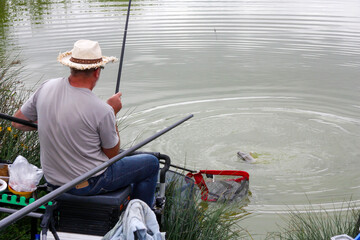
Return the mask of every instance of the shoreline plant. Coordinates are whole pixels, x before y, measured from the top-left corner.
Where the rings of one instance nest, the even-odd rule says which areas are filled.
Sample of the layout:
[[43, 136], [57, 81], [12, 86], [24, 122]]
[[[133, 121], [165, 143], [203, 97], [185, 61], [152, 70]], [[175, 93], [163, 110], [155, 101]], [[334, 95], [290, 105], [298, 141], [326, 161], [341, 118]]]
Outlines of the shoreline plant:
[[[13, 162], [18, 155], [22, 155], [31, 163], [39, 167], [40, 165], [40, 150], [37, 132], [24, 132], [11, 127], [11, 122], [0, 118], [0, 160], [3, 162]], [[28, 92], [22, 90], [24, 87], [23, 82], [16, 80], [22, 69], [18, 62], [9, 58], [0, 58], [0, 112], [9, 115], [13, 115], [22, 104], [24, 100], [29, 96]], [[31, 228], [31, 220], [28, 216], [13, 224], [4, 231], [0, 232], [0, 239], [17, 239], [22, 240], [29, 239]], [[0, 213], [0, 219], [1, 219], [9, 215], [5, 213]]]
[[313, 240], [326, 239], [330, 240], [333, 237], [339, 235], [346, 234], [354, 239], [359, 234], [360, 220], [360, 211], [351, 201], [345, 202], [340, 208], [335, 208], [330, 210], [322, 209], [318, 210], [311, 206], [304, 211], [294, 210], [289, 211], [288, 217], [284, 217], [284, 221], [288, 222], [288, 226], [281, 227], [280, 231], [268, 234], [267, 240], [273, 239], [286, 240]]
[[[0, 160], [12, 162], [18, 155], [21, 155], [28, 159], [29, 162], [39, 167], [40, 165], [40, 156], [38, 136], [37, 132], [25, 132], [12, 128], [10, 121], [2, 119], [0, 119]], [[0, 60], [1, 69], [0, 70], [0, 112], [9, 115], [13, 115], [21, 106], [24, 101], [30, 94], [24, 90], [24, 84], [20, 81], [16, 80], [22, 69], [18, 61], [12, 60], [8, 58], [4, 58]]]

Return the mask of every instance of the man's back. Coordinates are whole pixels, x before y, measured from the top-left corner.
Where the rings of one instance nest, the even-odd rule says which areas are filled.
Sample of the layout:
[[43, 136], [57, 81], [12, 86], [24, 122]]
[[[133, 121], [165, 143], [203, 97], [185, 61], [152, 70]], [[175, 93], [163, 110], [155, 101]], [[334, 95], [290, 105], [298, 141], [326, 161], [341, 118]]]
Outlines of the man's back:
[[[57, 59], [61, 64], [70, 67], [70, 77], [50, 80], [42, 85], [25, 103], [15, 114], [15, 117], [28, 121], [38, 122], [38, 126], [40, 142], [41, 162], [45, 177], [48, 183], [55, 185], [62, 185], [79, 176], [105, 161], [117, 155], [120, 147], [120, 138], [116, 127], [115, 115], [122, 109], [121, 92], [116, 93], [104, 103], [91, 93], [99, 78], [101, 70], [107, 63], [115, 61], [117, 58], [103, 56], [98, 42], [89, 40], [78, 40], [71, 51], [60, 53]], [[107, 168], [103, 172], [72, 188], [68, 192], [75, 195], [94, 195], [116, 190], [131, 185], [133, 193], [131, 197], [143, 200], [152, 208], [158, 178], [159, 162], [155, 156], [148, 154], [138, 154], [120, 159]], [[25, 131], [33, 131], [35, 128], [12, 122], [14, 127]]]
[[116, 145], [118, 140], [115, 128], [114, 115], [112, 107], [99, 99], [93, 94], [91, 90], [84, 88], [79, 88], [71, 86], [67, 78], [60, 78], [58, 79], [53, 79], [43, 84], [35, 94], [33, 98], [24, 105], [21, 110], [25, 115], [30, 116], [32, 112], [32, 104], [36, 105], [39, 128], [39, 136], [41, 148], [41, 162], [47, 181], [54, 185], [62, 185], [71, 180], [95, 167], [108, 159], [100, 147], [110, 148]]

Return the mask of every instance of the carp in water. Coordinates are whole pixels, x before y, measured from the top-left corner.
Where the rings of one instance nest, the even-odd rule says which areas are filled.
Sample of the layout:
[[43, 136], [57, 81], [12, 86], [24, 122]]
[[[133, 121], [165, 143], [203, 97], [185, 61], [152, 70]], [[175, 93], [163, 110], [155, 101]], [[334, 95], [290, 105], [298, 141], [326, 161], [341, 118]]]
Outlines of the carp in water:
[[255, 158], [250, 154], [252, 153], [248, 154], [250, 153], [245, 153], [240, 151], [238, 152], [237, 153], [238, 157], [244, 161], [250, 163], [254, 163], [256, 162]]

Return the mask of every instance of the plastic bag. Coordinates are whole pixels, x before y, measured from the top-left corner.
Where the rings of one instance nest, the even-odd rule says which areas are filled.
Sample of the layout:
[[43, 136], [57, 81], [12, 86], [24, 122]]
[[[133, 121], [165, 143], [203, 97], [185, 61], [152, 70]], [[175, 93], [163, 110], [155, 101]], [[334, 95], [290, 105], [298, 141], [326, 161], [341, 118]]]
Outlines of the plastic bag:
[[360, 234], [358, 234], [355, 238], [355, 239], [351, 237], [346, 234], [341, 234], [343, 235], [339, 235], [332, 237], [331, 236], [331, 240], [359, 240], [360, 238]]
[[20, 155], [19, 155], [11, 165], [9, 165], [9, 186], [14, 190], [20, 192], [31, 192], [35, 191], [43, 175], [43, 170], [38, 168], [34, 165], [30, 164], [27, 160], [27, 159]]

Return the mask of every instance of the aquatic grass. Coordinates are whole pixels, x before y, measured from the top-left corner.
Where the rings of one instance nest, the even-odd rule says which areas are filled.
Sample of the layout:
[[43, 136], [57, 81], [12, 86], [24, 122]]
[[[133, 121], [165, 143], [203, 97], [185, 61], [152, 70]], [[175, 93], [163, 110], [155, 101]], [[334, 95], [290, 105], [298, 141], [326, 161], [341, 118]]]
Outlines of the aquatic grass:
[[[40, 167], [39, 151], [40, 152], [38, 137], [37, 132], [24, 132], [11, 127], [11, 122], [0, 118], [0, 159], [12, 162], [18, 155], [21, 155], [28, 159], [29, 162]], [[19, 61], [10, 59], [8, 57], [0, 59], [0, 103], [0, 112], [5, 114], [12, 115], [17, 111], [28, 97], [30, 92], [24, 90], [24, 84], [17, 79], [22, 70], [21, 64], [19, 66]]]
[[119, 127], [119, 133], [123, 131], [130, 126], [131, 126], [131, 124], [127, 122], [129, 116], [130, 116], [135, 112], [136, 108], [137, 107], [131, 107], [133, 108], [129, 108], [124, 114], [122, 114], [123, 116], [119, 118], [118, 122], [117, 120], [117, 124]]
[[329, 239], [334, 236], [344, 234], [346, 234], [354, 238], [359, 234], [360, 221], [359, 217], [360, 211], [350, 202], [345, 203], [339, 208], [335, 208], [330, 210], [322, 209], [318, 210], [311, 206], [307, 209], [305, 211], [295, 210], [290, 211], [288, 217], [283, 219], [289, 222], [287, 226], [281, 228], [280, 232], [270, 233], [266, 239], [303, 240], [310, 240]]
[[166, 202], [164, 214], [164, 221], [162, 225], [162, 231], [166, 231], [166, 238], [170, 240], [205, 240], [213, 239], [220, 240], [241, 239], [247, 235], [246, 231], [240, 228], [237, 223], [239, 219], [231, 218], [230, 216], [233, 211], [234, 206], [223, 203], [219, 203], [208, 205], [201, 202], [197, 192], [189, 188], [185, 190], [181, 187], [184, 183], [178, 180], [174, 180], [167, 186], [166, 197]]

